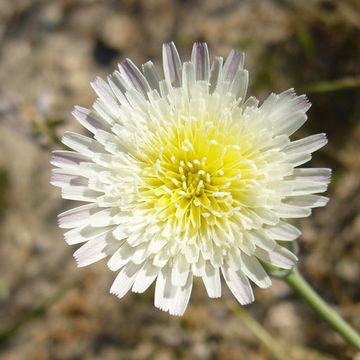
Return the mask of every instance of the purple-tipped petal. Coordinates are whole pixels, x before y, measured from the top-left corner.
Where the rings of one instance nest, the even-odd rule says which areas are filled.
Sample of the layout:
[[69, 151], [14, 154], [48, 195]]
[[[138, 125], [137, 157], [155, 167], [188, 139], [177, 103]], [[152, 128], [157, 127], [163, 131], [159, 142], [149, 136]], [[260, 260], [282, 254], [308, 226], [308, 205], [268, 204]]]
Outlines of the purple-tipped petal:
[[101, 210], [96, 204], [86, 204], [88, 205], [83, 205], [79, 207], [74, 208], [61, 213], [58, 216], [58, 223], [60, 228], [69, 229], [77, 227], [80, 227], [89, 223], [89, 219], [91, 215]]
[[81, 176], [69, 174], [65, 174], [57, 171], [59, 170], [64, 171], [61, 169], [53, 169], [50, 183], [55, 186], [61, 187], [68, 186], [88, 186], [89, 182], [88, 178]]
[[51, 164], [58, 167], [65, 168], [73, 168], [77, 169], [79, 165], [83, 162], [89, 162], [91, 161], [90, 157], [87, 156], [76, 152], [64, 150], [56, 150], [52, 152]]
[[80, 106], [75, 106], [75, 108], [72, 113], [72, 114], [79, 122], [81, 124], [88, 130], [93, 133], [94, 133], [99, 129], [105, 130], [105, 131], [109, 130], [109, 127], [107, 123], [99, 116], [93, 112], [87, 109]]
[[180, 58], [174, 43], [171, 42], [163, 44], [163, 64], [164, 74], [167, 81], [174, 87], [180, 87], [182, 83], [181, 82], [181, 76], [182, 78], [181, 71], [182, 67]]
[[149, 85], [145, 77], [144, 76], [136, 66], [130, 59], [126, 59], [123, 63], [119, 64], [120, 69], [122, 70], [129, 81], [133, 86], [136, 90], [143, 94], [146, 98], [147, 97], [147, 93], [150, 89]]
[[210, 66], [209, 53], [207, 45], [205, 42], [198, 42], [194, 43], [192, 51], [191, 60], [195, 67], [196, 80], [203, 80], [208, 81], [209, 77], [210, 70]]
[[228, 81], [232, 81], [237, 73], [239, 69], [242, 69], [244, 65], [244, 60], [245, 56], [244, 53], [233, 49], [230, 53], [225, 62], [223, 70], [223, 80]]

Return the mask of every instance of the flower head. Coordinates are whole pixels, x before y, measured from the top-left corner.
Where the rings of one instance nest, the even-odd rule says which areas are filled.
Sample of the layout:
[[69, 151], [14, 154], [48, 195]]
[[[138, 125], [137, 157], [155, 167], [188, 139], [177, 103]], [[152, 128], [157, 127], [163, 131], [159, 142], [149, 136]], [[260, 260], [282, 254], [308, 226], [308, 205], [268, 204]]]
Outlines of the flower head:
[[301, 232], [283, 219], [309, 216], [312, 208], [326, 205], [327, 198], [312, 194], [325, 192], [330, 178], [330, 170], [321, 168], [297, 168], [311, 159], [311, 153], [327, 143], [325, 133], [290, 142], [289, 136], [305, 123], [310, 104], [304, 95], [298, 96], [290, 89], [278, 95], [272, 94], [260, 105], [255, 97], [246, 98], [249, 73], [243, 68], [244, 54], [233, 49], [224, 63], [222, 57], [216, 57], [211, 66], [206, 43], [195, 43], [190, 61], [181, 63], [174, 43], [163, 44], [163, 64], [165, 79], [161, 79], [152, 62], [143, 63], [141, 72], [129, 59], [119, 65], [119, 70], [108, 76], [107, 83], [98, 77], [92, 84], [98, 96], [91, 110], [76, 106], [72, 115], [94, 135], [89, 137], [70, 132], [65, 133], [62, 142], [74, 151], [54, 151], [52, 164], [59, 168], [53, 170], [52, 184], [61, 187], [63, 198], [89, 203], [59, 214], [59, 227], [72, 229], [64, 234], [68, 244], [84, 244], [74, 253], [78, 266], [85, 266], [109, 256], [108, 268], [119, 272], [109, 291], [120, 298], [130, 291], [143, 292], [155, 281], [155, 306], [174, 315], [183, 315], [189, 300], [194, 277], [201, 277], [210, 298], [221, 297], [220, 272], [237, 300], [243, 305], [255, 301], [250, 280], [264, 289], [272, 284], [260, 261], [286, 269], [292, 268], [298, 258], [283, 245], [282, 241], [294, 241]]

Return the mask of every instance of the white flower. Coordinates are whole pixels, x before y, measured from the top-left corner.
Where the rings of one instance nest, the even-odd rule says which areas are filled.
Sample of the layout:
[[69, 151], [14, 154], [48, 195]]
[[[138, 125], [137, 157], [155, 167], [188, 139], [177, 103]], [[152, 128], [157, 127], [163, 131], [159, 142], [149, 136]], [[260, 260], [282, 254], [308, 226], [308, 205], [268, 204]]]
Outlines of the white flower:
[[119, 70], [107, 77], [107, 83], [98, 77], [92, 84], [98, 96], [91, 110], [76, 106], [72, 115], [94, 135], [89, 137], [70, 132], [64, 134], [63, 143], [75, 151], [54, 151], [52, 164], [59, 168], [53, 170], [52, 184], [62, 188], [62, 198], [89, 203], [58, 215], [60, 227], [73, 229], [64, 234], [68, 244], [84, 244], [74, 254], [79, 266], [85, 266], [110, 256], [107, 266], [114, 271], [119, 271], [110, 291], [121, 299], [128, 291], [143, 292], [155, 281], [155, 306], [174, 315], [183, 315], [189, 300], [194, 277], [201, 277], [210, 298], [221, 297], [220, 271], [237, 300], [243, 305], [255, 301], [249, 279], [264, 289], [272, 283], [259, 260], [286, 269], [292, 268], [298, 258], [282, 245], [282, 241], [292, 241], [300, 236], [300, 231], [283, 219], [309, 216], [312, 208], [326, 205], [328, 198], [312, 194], [324, 192], [330, 179], [330, 170], [323, 168], [296, 168], [311, 159], [311, 153], [327, 143], [325, 133], [290, 142], [289, 136], [305, 123], [310, 104], [304, 95], [298, 96], [290, 89], [278, 95], [272, 93], [260, 107], [256, 98], [250, 97], [245, 101], [249, 73], [243, 69], [244, 54], [233, 49], [223, 64], [223, 57], [216, 57], [211, 66], [206, 43], [194, 43], [191, 60], [182, 64], [174, 43], [163, 44], [163, 64], [165, 79], [161, 79], [152, 62], [145, 63], [140, 71], [129, 59], [119, 65]]

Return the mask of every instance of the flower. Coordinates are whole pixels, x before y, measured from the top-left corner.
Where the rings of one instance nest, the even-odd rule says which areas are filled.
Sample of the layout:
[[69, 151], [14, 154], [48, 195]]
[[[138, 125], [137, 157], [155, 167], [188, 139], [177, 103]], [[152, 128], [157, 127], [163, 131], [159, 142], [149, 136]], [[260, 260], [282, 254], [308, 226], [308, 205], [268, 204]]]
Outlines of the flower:
[[120, 298], [130, 290], [142, 293], [155, 281], [155, 306], [174, 315], [182, 315], [188, 304], [194, 277], [201, 277], [210, 298], [221, 297], [221, 273], [234, 296], [243, 305], [255, 301], [250, 280], [263, 289], [272, 283], [261, 262], [269, 263], [284, 269], [291, 269], [298, 259], [282, 243], [295, 240], [302, 233], [283, 219], [309, 216], [312, 208], [326, 205], [328, 198], [313, 194], [324, 192], [330, 179], [330, 170], [325, 168], [297, 168], [311, 159], [311, 153], [328, 143], [324, 133], [293, 141], [288, 138], [305, 123], [310, 104], [304, 95], [297, 96], [292, 88], [277, 95], [273, 93], [260, 105], [256, 98], [250, 97], [245, 101], [248, 84], [248, 71], [243, 68], [245, 54], [233, 49], [223, 64], [223, 57], [215, 57], [211, 67], [206, 43], [194, 43], [190, 61], [182, 63], [174, 43], [163, 44], [163, 66], [165, 79], [161, 79], [152, 62], [143, 63], [141, 72], [129, 58], [119, 65], [119, 70], [108, 76], [106, 83], [99, 77], [91, 84], [98, 96], [92, 111], [76, 105], [73, 116], [94, 135], [90, 137], [67, 131], [61, 141], [74, 151], [54, 151], [51, 163], [59, 168], [53, 170], [52, 184], [61, 187], [63, 199], [83, 201], [89, 203], [59, 214], [59, 227], [71, 229], [64, 234], [68, 245], [84, 243], [74, 254], [78, 266], [85, 266], [107, 257], [110, 270], [119, 272], [109, 291]]

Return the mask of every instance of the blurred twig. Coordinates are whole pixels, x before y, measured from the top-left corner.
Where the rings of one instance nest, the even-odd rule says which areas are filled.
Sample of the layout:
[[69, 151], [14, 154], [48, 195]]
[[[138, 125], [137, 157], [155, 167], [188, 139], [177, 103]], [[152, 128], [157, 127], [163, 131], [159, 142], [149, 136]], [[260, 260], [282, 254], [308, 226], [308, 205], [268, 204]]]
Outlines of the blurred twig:
[[257, 338], [269, 349], [276, 359], [281, 360], [289, 360], [288, 355], [283, 347], [278, 344], [267, 331], [264, 327], [259, 324], [246, 310], [239, 306], [234, 306], [232, 310]]
[[308, 85], [303, 87], [302, 91], [306, 93], [317, 93], [337, 91], [359, 87], [360, 87], [360, 76], [356, 77], [350, 77], [334, 80], [327, 81], [323, 81]]
[[34, 319], [45, 315], [49, 308], [53, 305], [59, 300], [72, 288], [79, 283], [80, 279], [76, 279], [76, 280], [64, 285], [56, 294], [46, 300], [40, 305], [34, 309], [28, 314], [24, 317], [16, 322], [6, 329], [0, 329], [0, 343], [7, 340], [7, 339], [15, 334], [24, 326], [30, 322]]
[[242, 307], [237, 305], [231, 309], [248, 328], [268, 349], [277, 360], [301, 359], [314, 360], [336, 360], [333, 357], [326, 354], [319, 353], [319, 352], [312, 349], [305, 348], [295, 344], [291, 344], [287, 341], [279, 340], [275, 338], [253, 317]]

